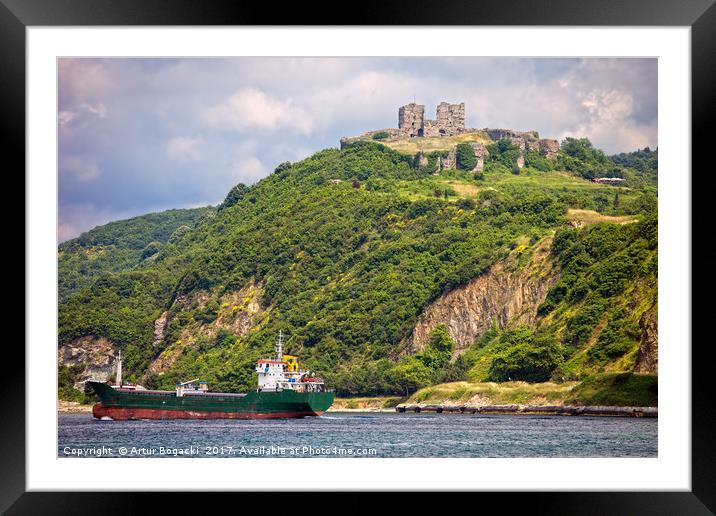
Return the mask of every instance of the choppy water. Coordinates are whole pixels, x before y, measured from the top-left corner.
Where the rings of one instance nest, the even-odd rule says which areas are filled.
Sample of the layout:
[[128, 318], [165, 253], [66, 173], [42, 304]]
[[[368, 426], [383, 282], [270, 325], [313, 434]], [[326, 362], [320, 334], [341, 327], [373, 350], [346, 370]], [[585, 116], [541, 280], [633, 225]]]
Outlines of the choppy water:
[[170, 457], [174, 456], [215, 457], [352, 457], [359, 456], [382, 457], [657, 457], [657, 419], [504, 415], [356, 413], [330, 413], [321, 417], [281, 420], [242, 420], [98, 421], [88, 414], [59, 414], [58, 419], [58, 457], [77, 457], [80, 452], [89, 456]]

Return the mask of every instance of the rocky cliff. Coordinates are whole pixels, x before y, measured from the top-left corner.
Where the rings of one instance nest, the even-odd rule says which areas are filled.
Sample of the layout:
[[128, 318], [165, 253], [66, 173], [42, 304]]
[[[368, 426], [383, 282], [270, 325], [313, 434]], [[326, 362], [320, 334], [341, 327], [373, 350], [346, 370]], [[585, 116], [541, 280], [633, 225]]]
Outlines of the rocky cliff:
[[414, 352], [421, 350], [427, 343], [431, 331], [440, 324], [445, 324], [456, 345], [457, 354], [467, 348], [495, 323], [502, 329], [512, 322], [520, 324], [533, 324], [537, 316], [537, 308], [544, 300], [550, 288], [556, 283], [559, 275], [550, 255], [552, 237], [541, 240], [533, 249], [528, 263], [520, 265], [520, 255], [526, 251], [525, 246], [516, 248], [507, 259], [494, 265], [487, 273], [473, 279], [466, 284], [444, 294], [427, 308], [416, 325], [408, 342], [407, 351]]
[[639, 351], [636, 362], [635, 371], [642, 373], [658, 373], [658, 313], [657, 306], [655, 305], [642, 314], [639, 321], [639, 325], [642, 331]]
[[89, 335], [75, 339], [59, 348], [58, 353], [58, 360], [60, 365], [65, 367], [82, 366], [83, 368], [75, 378], [75, 388], [82, 390], [84, 381], [91, 378], [106, 381], [112, 378], [115, 372], [115, 359], [117, 352], [117, 348], [108, 338]]

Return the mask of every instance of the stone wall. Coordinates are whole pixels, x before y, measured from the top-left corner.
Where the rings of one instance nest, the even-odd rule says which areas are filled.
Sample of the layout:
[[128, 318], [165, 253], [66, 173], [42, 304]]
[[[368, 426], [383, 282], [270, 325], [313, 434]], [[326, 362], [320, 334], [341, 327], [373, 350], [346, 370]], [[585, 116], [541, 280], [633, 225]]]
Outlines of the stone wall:
[[399, 108], [399, 114], [398, 127], [402, 137], [408, 137], [423, 136], [425, 106], [411, 103]]
[[[388, 141], [396, 140], [404, 138], [452, 136], [464, 133], [479, 133], [486, 134], [492, 142], [496, 142], [502, 139], [508, 139], [521, 150], [517, 162], [518, 167], [522, 168], [525, 163], [524, 152], [535, 151], [550, 159], [556, 159], [559, 149], [559, 142], [554, 139], [540, 139], [537, 131], [519, 131], [501, 128], [493, 129], [469, 129], [465, 127], [465, 103], [451, 104], [443, 101], [436, 107], [436, 120], [425, 119], [425, 106], [413, 103], [399, 107], [398, 120], [398, 128], [391, 128], [369, 131], [357, 137], [341, 138], [340, 142], [341, 150], [354, 141], [370, 139], [378, 132], [386, 133]], [[486, 158], [488, 154], [484, 145], [473, 144], [478, 162], [475, 171], [482, 170]], [[454, 147], [451, 151], [453, 158], [449, 156], [438, 161], [437, 173], [442, 169], [455, 167], [454, 152]]]
[[425, 106], [412, 103], [399, 108], [398, 128], [402, 137], [424, 137], [451, 136], [465, 131], [465, 103], [451, 104], [442, 101], [437, 107], [435, 120], [425, 119]]
[[440, 135], [454, 135], [465, 130], [465, 103], [455, 104], [450, 104], [442, 101], [437, 107], [436, 112], [436, 125]]
[[555, 139], [540, 139], [539, 142], [539, 150], [540, 154], [547, 157], [551, 159], [556, 159], [560, 146], [558, 141]]
[[489, 156], [489, 152], [485, 145], [478, 143], [473, 143], [472, 145], [475, 156], [477, 161], [476, 165], [473, 170], [473, 172], [480, 171], [484, 170], [485, 159]]

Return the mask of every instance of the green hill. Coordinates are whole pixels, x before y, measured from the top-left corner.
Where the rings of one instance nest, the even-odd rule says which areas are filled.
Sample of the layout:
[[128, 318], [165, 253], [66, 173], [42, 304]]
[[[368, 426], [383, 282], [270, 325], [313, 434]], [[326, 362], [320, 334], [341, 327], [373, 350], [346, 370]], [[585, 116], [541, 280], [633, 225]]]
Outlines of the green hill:
[[[601, 371], [631, 371], [638, 368], [644, 314], [656, 307], [656, 175], [615, 163], [582, 140], [572, 155], [564, 153], [553, 163], [533, 157], [521, 171], [509, 166], [508, 154], [493, 153], [482, 173], [448, 170], [437, 176], [416, 167], [414, 157], [371, 142], [356, 142], [342, 150], [326, 149], [300, 162], [280, 165], [273, 174], [250, 187], [235, 187], [217, 211], [190, 211], [165, 221], [137, 218], [100, 228], [60, 246], [59, 345], [63, 348], [89, 348], [100, 342], [122, 350], [127, 378], [149, 387], [172, 388], [176, 381], [201, 376], [216, 390], [245, 390], [255, 387], [254, 359], [270, 352], [279, 329], [290, 335], [287, 347], [338, 390], [339, 395], [400, 394], [444, 381], [577, 379]], [[416, 350], [406, 344], [427, 306], [503, 263], [529, 276], [532, 251], [553, 241], [548, 258], [559, 278], [534, 310], [537, 318], [528, 326], [499, 320], [456, 358], [454, 337], [442, 325], [432, 330], [428, 344]], [[623, 187], [590, 183], [582, 171], [620, 170], [628, 180]], [[108, 245], [115, 246], [107, 259], [91, 256]], [[82, 377], [81, 367], [74, 365], [74, 381]], [[76, 245], [82, 258], [68, 256]]]
[[132, 269], [153, 256], [172, 236], [177, 231], [181, 232], [192, 228], [202, 217], [206, 217], [213, 213], [213, 208], [199, 208], [195, 209], [175, 209], [136, 217], [99, 226], [59, 245], [58, 252], [58, 285], [60, 302], [66, 301], [73, 293], [90, 284], [99, 276], [108, 272], [118, 272]]

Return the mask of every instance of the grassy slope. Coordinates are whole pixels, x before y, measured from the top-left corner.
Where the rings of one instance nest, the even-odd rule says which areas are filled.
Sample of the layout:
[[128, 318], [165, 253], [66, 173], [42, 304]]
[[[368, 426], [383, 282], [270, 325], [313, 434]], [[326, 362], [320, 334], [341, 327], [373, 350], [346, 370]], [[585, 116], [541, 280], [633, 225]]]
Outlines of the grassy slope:
[[546, 382], [542, 383], [508, 382], [499, 383], [489, 382], [454, 382], [423, 388], [412, 395], [405, 403], [440, 404], [451, 404], [468, 403], [481, 405], [498, 404], [563, 405], [567, 404], [582, 405], [639, 406], [658, 406], [657, 376], [652, 374], [608, 373], [591, 376], [581, 382]]
[[418, 152], [428, 153], [434, 151], [449, 151], [456, 145], [460, 143], [481, 143], [486, 145], [492, 143], [492, 141], [487, 134], [481, 131], [470, 133], [466, 133], [452, 136], [442, 137], [408, 138], [381, 142], [384, 145], [392, 149], [405, 154], [414, 155]]

